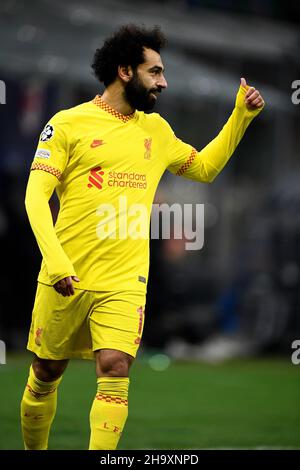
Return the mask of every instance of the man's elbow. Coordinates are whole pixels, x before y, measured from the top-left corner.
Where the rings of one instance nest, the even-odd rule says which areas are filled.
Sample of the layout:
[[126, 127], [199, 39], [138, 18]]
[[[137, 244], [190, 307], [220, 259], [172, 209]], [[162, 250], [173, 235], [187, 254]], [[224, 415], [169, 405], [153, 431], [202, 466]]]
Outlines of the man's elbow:
[[205, 183], [212, 183], [220, 172], [222, 170], [213, 166], [210, 162], [203, 160], [205, 161], [202, 161], [199, 169], [200, 171], [199, 177], [199, 181]]
[[215, 179], [217, 175], [213, 175], [215, 176], [211, 176], [206, 182], [206, 183], [210, 183], [214, 182]]
[[208, 183], [212, 183], [215, 179], [219, 173], [220, 172], [215, 169], [209, 169], [209, 170], [204, 172], [201, 176], [201, 182]]

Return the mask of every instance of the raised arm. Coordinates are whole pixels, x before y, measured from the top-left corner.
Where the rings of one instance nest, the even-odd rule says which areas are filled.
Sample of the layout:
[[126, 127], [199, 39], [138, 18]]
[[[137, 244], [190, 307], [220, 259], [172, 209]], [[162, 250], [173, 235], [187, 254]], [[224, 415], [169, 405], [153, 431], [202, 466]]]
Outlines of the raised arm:
[[199, 152], [191, 147], [175, 138], [176, 140], [171, 147], [171, 163], [168, 169], [177, 175], [203, 182], [212, 182], [224, 167], [236, 148], [243, 136], [247, 128], [255, 116], [260, 113], [264, 106], [264, 100], [255, 88], [247, 86], [245, 79], [243, 77], [236, 98], [235, 107], [230, 117], [218, 135], [205, 147]]

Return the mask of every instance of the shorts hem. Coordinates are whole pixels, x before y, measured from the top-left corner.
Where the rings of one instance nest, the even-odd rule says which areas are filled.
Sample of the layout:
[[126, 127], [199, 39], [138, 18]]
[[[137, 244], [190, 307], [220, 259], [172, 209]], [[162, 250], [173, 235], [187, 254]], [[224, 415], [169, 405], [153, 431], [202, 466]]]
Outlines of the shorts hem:
[[101, 349], [111, 349], [119, 351], [127, 354], [135, 358], [137, 354], [138, 349], [129, 351], [129, 348], [123, 347], [118, 344], [108, 343], [110, 344], [101, 344], [101, 346], [95, 347], [93, 347], [93, 352], [94, 352]]
[[58, 360], [77, 359], [94, 360], [94, 355], [92, 350], [89, 352], [76, 352], [76, 351], [63, 356], [50, 353], [47, 354], [32, 347], [28, 346], [27, 345], [27, 350], [35, 354], [41, 359]]

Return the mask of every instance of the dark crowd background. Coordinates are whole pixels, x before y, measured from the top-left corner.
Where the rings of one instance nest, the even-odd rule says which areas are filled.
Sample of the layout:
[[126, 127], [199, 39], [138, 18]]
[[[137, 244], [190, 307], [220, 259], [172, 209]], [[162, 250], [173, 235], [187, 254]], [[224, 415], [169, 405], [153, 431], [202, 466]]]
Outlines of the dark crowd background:
[[[292, 341], [300, 337], [300, 188], [299, 170], [300, 106], [292, 101], [292, 83], [300, 78], [300, 3], [295, 1], [254, 0], [242, 3], [229, 0], [127, 1], [117, 0], [97, 1], [0, 0], [0, 79], [6, 84], [6, 104], [0, 104], [0, 245], [1, 249], [0, 292], [0, 336], [9, 350], [24, 350], [29, 326], [41, 258], [24, 209], [24, 196], [30, 166], [40, 133], [48, 119], [59, 110], [92, 99], [101, 89], [92, 75], [90, 65], [94, 51], [118, 25], [130, 22], [148, 25], [160, 24], [168, 39], [168, 46], [162, 54], [169, 86], [155, 110], [167, 119], [178, 136], [200, 150], [218, 133], [234, 106], [235, 95], [242, 75], [260, 91], [266, 102], [266, 109], [251, 125], [229, 164], [211, 185], [200, 184], [166, 173], [157, 191], [156, 202], [205, 204], [205, 242], [201, 251], [185, 251], [184, 240], [151, 240], [151, 264], [143, 348], [162, 350], [176, 358], [190, 357], [212, 361], [233, 357], [267, 354], [290, 354]], [[54, 215], [58, 210], [55, 199], [51, 203]]]

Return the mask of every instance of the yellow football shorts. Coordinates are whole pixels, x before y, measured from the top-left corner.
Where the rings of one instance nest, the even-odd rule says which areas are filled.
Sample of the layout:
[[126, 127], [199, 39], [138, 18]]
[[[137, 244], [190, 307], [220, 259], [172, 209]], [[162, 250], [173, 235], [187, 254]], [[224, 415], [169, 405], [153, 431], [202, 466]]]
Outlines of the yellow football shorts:
[[140, 343], [143, 331], [146, 293], [137, 291], [98, 292], [75, 289], [75, 295], [68, 297], [64, 297], [51, 286], [38, 283], [27, 347], [31, 351], [41, 358], [57, 360], [72, 358], [78, 358], [93, 359], [93, 351], [100, 349], [113, 349], [121, 351], [135, 357]]

